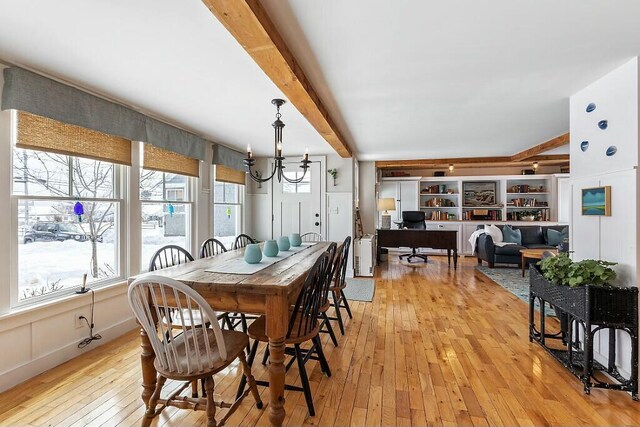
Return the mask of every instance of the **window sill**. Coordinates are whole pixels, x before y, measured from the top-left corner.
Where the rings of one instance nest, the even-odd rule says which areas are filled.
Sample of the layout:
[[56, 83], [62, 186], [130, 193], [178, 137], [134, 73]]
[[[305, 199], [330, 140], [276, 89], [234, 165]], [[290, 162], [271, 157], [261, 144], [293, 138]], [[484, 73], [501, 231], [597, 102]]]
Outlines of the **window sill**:
[[[73, 294], [65, 295], [58, 298], [14, 309], [7, 313], [0, 315], [0, 332], [33, 322], [78, 308], [90, 304], [91, 298], [91, 293], [79, 294]], [[126, 280], [111, 284], [105, 285], [95, 289], [95, 300], [96, 304], [102, 301], [121, 295], [126, 294], [128, 288]]]

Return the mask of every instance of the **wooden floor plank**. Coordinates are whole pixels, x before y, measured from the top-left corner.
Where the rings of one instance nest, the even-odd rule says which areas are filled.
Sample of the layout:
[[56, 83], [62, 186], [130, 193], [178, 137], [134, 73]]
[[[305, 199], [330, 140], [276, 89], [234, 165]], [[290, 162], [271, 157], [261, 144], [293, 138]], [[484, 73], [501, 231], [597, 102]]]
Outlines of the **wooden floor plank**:
[[[640, 419], [640, 405], [624, 393], [595, 389], [591, 395], [583, 395], [581, 384], [537, 345], [528, 342], [528, 308], [526, 304], [475, 270], [475, 260], [462, 259], [457, 272], [450, 268], [444, 258], [430, 257], [428, 264], [411, 267], [393, 261], [377, 269], [375, 297], [373, 303], [351, 302], [354, 319], [347, 319], [345, 335], [338, 334], [339, 346], [335, 348], [326, 334], [321, 338], [332, 372], [330, 379], [322, 374], [317, 362], [309, 360], [307, 368], [313, 392], [316, 417], [309, 417], [303, 394], [292, 390], [285, 393], [286, 425], [371, 426], [473, 425], [637, 425]], [[138, 333], [134, 331], [40, 375], [0, 395], [0, 425], [113, 426], [138, 426], [144, 413], [140, 395], [141, 388]], [[204, 424], [204, 413], [167, 408], [152, 425], [162, 427]], [[268, 409], [258, 410], [250, 397], [228, 421], [226, 425], [268, 425]], [[216, 376], [216, 394], [228, 402], [233, 398], [240, 374], [237, 362]], [[267, 367], [261, 364], [262, 347], [254, 365], [255, 378], [268, 380]], [[294, 366], [287, 375], [287, 383], [300, 385], [298, 370]], [[268, 388], [259, 388], [263, 401], [268, 402]], [[167, 388], [177, 387], [176, 382], [168, 382]]]

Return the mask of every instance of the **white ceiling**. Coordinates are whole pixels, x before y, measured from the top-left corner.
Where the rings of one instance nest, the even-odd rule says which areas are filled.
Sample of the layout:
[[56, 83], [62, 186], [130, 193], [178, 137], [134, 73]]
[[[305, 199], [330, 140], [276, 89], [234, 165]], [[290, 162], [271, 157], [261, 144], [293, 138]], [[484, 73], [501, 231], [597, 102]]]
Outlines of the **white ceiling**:
[[[604, 2], [596, 0], [496, 0], [406, 1], [359, 0], [261, 0], [348, 141], [361, 160], [509, 155], [569, 131], [568, 96], [640, 53], [639, 0]], [[61, 2], [42, 0], [0, 0], [0, 60], [21, 64], [99, 92], [219, 142], [241, 149], [249, 142], [258, 156], [273, 154], [272, 124], [274, 112], [269, 100], [282, 94], [199, 0], [69, 0]], [[312, 154], [325, 154], [333, 151], [290, 103], [283, 108], [285, 153], [300, 154], [307, 145]]]
[[[20, 64], [79, 85], [121, 101], [219, 142], [245, 151], [249, 142], [257, 155], [273, 155], [274, 148], [272, 123], [275, 118], [275, 108], [269, 101], [283, 95], [200, 0], [66, 0], [62, 2], [43, 0], [0, 0], [0, 59]], [[307, 145], [312, 154], [326, 154], [334, 151], [290, 103], [282, 107], [284, 130], [284, 154], [302, 154]]]
[[640, 0], [605, 2], [594, 0], [490, 0], [412, 1], [364, 0], [261, 0], [264, 6], [322, 97], [346, 124], [361, 159], [391, 159], [510, 155], [569, 131], [569, 96], [640, 53]]

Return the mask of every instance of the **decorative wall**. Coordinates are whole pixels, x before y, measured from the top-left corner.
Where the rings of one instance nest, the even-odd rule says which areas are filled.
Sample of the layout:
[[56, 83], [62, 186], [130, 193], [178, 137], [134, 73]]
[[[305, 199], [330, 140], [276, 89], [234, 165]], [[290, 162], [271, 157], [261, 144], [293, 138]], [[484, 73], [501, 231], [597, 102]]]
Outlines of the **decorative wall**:
[[[638, 244], [638, 161], [638, 58], [634, 58], [572, 96], [570, 100], [571, 164], [571, 247], [574, 259], [602, 259], [617, 262], [616, 270], [618, 274], [617, 284], [623, 286], [637, 286]], [[611, 186], [611, 216], [584, 216], [581, 210], [581, 190], [587, 187]], [[621, 371], [627, 375], [631, 362], [626, 358], [630, 348], [630, 340], [626, 334], [620, 334], [617, 341], [618, 357], [616, 363]], [[597, 359], [605, 360], [608, 347], [608, 334], [603, 331], [594, 345]]]

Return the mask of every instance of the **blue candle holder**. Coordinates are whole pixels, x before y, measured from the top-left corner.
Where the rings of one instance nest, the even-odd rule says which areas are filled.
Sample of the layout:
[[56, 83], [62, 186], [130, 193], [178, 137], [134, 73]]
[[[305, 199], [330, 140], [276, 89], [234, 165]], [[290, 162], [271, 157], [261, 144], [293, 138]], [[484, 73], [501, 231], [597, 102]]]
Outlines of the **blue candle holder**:
[[250, 244], [245, 247], [244, 257], [245, 261], [249, 264], [255, 264], [259, 263], [262, 259], [262, 252], [259, 244]]
[[265, 256], [270, 257], [275, 257], [277, 256], [279, 252], [279, 248], [277, 243], [276, 240], [266, 240], [263, 247], [263, 252]]
[[292, 233], [289, 238], [291, 246], [298, 247], [302, 245], [302, 242], [301, 237], [299, 233]]
[[286, 236], [282, 236], [278, 238], [277, 244], [280, 251], [287, 251], [289, 250], [291, 245], [288, 237]]

